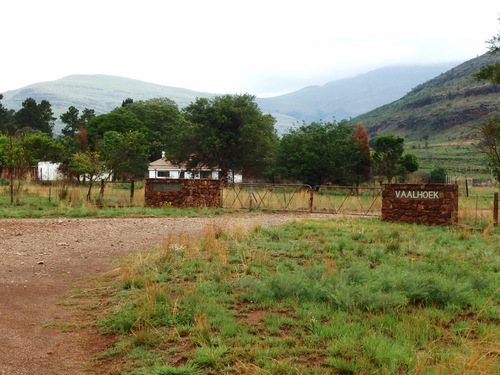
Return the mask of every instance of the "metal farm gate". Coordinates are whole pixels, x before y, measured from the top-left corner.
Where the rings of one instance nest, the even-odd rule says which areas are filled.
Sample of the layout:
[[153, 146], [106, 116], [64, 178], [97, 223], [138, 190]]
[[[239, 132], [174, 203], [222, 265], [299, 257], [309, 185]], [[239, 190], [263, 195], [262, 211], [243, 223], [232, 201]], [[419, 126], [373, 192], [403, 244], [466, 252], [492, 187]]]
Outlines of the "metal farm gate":
[[285, 185], [263, 184], [245, 184], [230, 184], [223, 189], [222, 206], [229, 209], [248, 209], [271, 210], [302, 211], [321, 213], [340, 213], [364, 215], [381, 215], [381, 198], [382, 188], [376, 187], [317, 186], [313, 187], [307, 185]]

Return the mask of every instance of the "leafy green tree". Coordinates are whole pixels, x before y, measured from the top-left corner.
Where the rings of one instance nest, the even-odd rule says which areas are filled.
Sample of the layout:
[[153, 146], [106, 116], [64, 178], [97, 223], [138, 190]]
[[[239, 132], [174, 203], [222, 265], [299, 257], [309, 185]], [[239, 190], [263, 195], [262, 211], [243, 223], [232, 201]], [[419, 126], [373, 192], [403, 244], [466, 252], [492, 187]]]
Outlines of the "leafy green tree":
[[491, 170], [495, 179], [500, 182], [500, 115], [494, 115], [482, 122], [479, 129], [481, 140], [478, 145], [479, 148], [484, 155], [487, 165]]
[[400, 175], [403, 181], [407, 178], [408, 174], [415, 172], [419, 169], [419, 163], [418, 158], [416, 155], [409, 153], [403, 155], [400, 161], [399, 172], [399, 177]]
[[8, 156], [6, 152], [5, 151], [9, 144], [9, 138], [6, 136], [0, 133], [0, 174], [2, 173], [2, 169], [3, 167], [8, 165]]
[[35, 133], [27, 135], [22, 138], [22, 142], [23, 146], [29, 149], [33, 158], [35, 162], [42, 161], [49, 161], [56, 162], [60, 160], [61, 155], [63, 148], [53, 139], [48, 137], [48, 135], [44, 133]]
[[73, 175], [72, 170], [69, 169], [69, 165], [70, 161], [74, 154], [84, 151], [80, 148], [78, 143], [75, 138], [69, 137], [60, 136], [55, 139], [57, 143], [61, 149], [61, 152], [57, 161], [60, 163], [58, 170], [63, 175], [69, 179], [63, 182], [68, 182], [72, 177], [76, 177], [79, 175]]
[[63, 113], [60, 117], [61, 121], [66, 125], [61, 131], [64, 136], [70, 137], [74, 137], [80, 129], [85, 129], [91, 119], [95, 117], [95, 111], [92, 109], [85, 108], [80, 116], [80, 112], [75, 106], [70, 106], [67, 112]]
[[67, 125], [60, 131], [64, 136], [68, 136], [73, 137], [76, 133], [80, 126], [79, 121], [79, 111], [75, 106], [70, 106], [67, 111], [60, 116], [60, 120]]
[[478, 81], [486, 80], [489, 81], [494, 84], [500, 84], [500, 63], [498, 62], [493, 64], [484, 66], [478, 72], [473, 75]]
[[17, 129], [30, 128], [47, 134], [52, 137], [55, 118], [50, 104], [47, 100], [42, 100], [38, 105], [33, 98], [27, 98], [22, 104], [22, 108], [15, 113], [14, 119]]
[[60, 162], [59, 168], [59, 172], [63, 174], [67, 179], [63, 182], [67, 183], [73, 178], [78, 178], [79, 175], [75, 175], [69, 167], [69, 164], [74, 154], [88, 151], [88, 143], [87, 134], [86, 130], [82, 127], [80, 127], [77, 132], [75, 136], [60, 136], [56, 138], [56, 142], [57, 142], [61, 149], [57, 162]]
[[283, 135], [276, 152], [276, 160], [277, 172], [282, 178], [297, 180], [312, 186], [320, 185], [329, 182], [343, 184], [350, 184], [355, 180], [354, 173], [355, 167], [359, 162], [359, 144], [353, 139], [353, 127], [346, 122], [336, 123], [312, 123], [292, 130], [287, 134]]
[[108, 172], [104, 162], [102, 160], [99, 153], [94, 151], [87, 151], [85, 152], [77, 153], [72, 156], [69, 162], [69, 170], [75, 175], [79, 176], [83, 175], [88, 182], [89, 186], [86, 198], [89, 202], [91, 199], [91, 191], [94, 184], [98, 180], [102, 179], [102, 175]]
[[5, 162], [4, 155], [5, 157], [4, 149], [8, 143], [9, 138], [6, 135], [0, 134], [0, 165], [5, 163]]
[[118, 113], [112, 112], [107, 114], [99, 115], [91, 119], [86, 128], [88, 143], [90, 148], [93, 149], [103, 137], [106, 132], [111, 131], [115, 131], [121, 133], [125, 133], [133, 131], [137, 131], [141, 133], [148, 134], [148, 129], [144, 126], [143, 122], [136, 118], [134, 114], [129, 112]]
[[93, 109], [85, 108], [82, 112], [82, 113], [80, 117], [80, 126], [85, 129], [86, 129], [90, 121], [95, 117], [96, 117], [95, 110]]
[[[497, 63], [485, 66], [480, 69], [477, 73], [473, 74], [474, 78], [479, 81], [484, 80], [489, 81], [494, 84], [500, 84], [500, 63]], [[498, 35], [487, 41], [490, 46], [489, 51], [492, 55], [500, 51], [500, 32]]]
[[1, 132], [7, 135], [10, 134], [14, 134], [16, 130], [16, 125], [14, 119], [16, 111], [12, 109], [8, 109], [4, 108], [3, 115], [2, 114], [3, 119], [0, 122], [1, 122], [0, 127], [1, 125], [0, 132]]
[[134, 100], [132, 98], [128, 98], [124, 100], [123, 99], [121, 107], [124, 107], [133, 103], [134, 103]]
[[125, 178], [131, 182], [130, 200], [132, 201], [134, 196], [134, 182], [137, 177], [142, 178], [149, 164], [148, 154], [149, 150], [149, 144], [146, 139], [145, 135], [136, 131], [125, 133], [119, 133], [115, 131], [111, 131], [104, 134], [102, 145], [102, 157], [109, 170], [112, 172], [115, 178], [120, 177]]
[[182, 113], [175, 102], [168, 98], [154, 98], [147, 100], [134, 102], [130, 103], [123, 107], [116, 108], [112, 113], [132, 113], [137, 119], [141, 121], [148, 130], [147, 139], [151, 146], [151, 150], [150, 155], [153, 160], [159, 159], [164, 151], [170, 155], [176, 148], [175, 142], [177, 133], [178, 135], [186, 126], [186, 122]]
[[419, 169], [418, 160], [414, 154], [404, 154], [404, 138], [390, 134], [378, 137], [373, 141], [374, 151], [372, 158], [374, 167], [374, 171], [379, 177], [381, 183], [385, 177], [388, 181], [388, 183], [392, 183], [393, 178], [399, 175], [404, 177], [409, 173], [414, 172]]
[[[4, 107], [2, 103], [0, 103], [0, 131], [4, 130], [4, 127], [7, 123], [7, 116], [8, 110]], [[0, 102], [3, 98], [3, 94], [0, 94]]]
[[186, 162], [191, 169], [201, 165], [211, 168], [220, 168], [221, 179], [227, 179], [228, 171], [231, 170], [235, 173], [241, 173], [248, 177], [257, 177], [263, 174], [269, 162], [272, 151], [277, 139], [274, 127], [275, 119], [270, 115], [263, 114], [255, 102], [255, 97], [248, 94], [242, 95], [228, 95], [218, 96], [211, 99], [199, 98], [184, 109], [184, 114], [189, 124], [179, 134], [178, 139], [174, 142], [176, 149], [172, 154], [174, 160], [178, 162]]
[[[33, 133], [27, 134], [21, 137], [16, 137], [10, 136], [8, 142], [2, 141], [0, 144], [4, 160], [10, 169], [11, 177], [15, 176], [17, 181], [16, 194], [16, 204], [20, 204], [20, 189], [22, 185], [22, 181], [30, 170], [31, 166], [41, 160], [55, 161], [62, 150], [53, 139], [49, 138], [47, 134], [41, 133]], [[13, 202], [13, 185], [11, 182], [11, 202]]]

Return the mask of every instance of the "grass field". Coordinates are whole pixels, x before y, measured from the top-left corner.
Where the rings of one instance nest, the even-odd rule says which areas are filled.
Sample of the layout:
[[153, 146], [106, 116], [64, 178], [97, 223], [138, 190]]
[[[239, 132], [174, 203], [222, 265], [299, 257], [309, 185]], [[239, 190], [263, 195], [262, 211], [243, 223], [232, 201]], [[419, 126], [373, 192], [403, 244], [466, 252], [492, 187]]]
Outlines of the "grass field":
[[[483, 228], [479, 231], [455, 227], [432, 227], [381, 222], [378, 217], [339, 218], [330, 220], [296, 222], [278, 227], [254, 229], [248, 232], [237, 228], [231, 232], [214, 225], [207, 226], [199, 239], [170, 238], [167, 243], [123, 260], [119, 276], [106, 281], [92, 292], [73, 293], [83, 308], [99, 316], [97, 323], [101, 331], [118, 335], [114, 347], [99, 357], [98, 362], [111, 362], [120, 367], [119, 373], [142, 374], [394, 374], [487, 374], [499, 372], [500, 336], [499, 324], [500, 308], [500, 229], [491, 227], [491, 203], [495, 189], [471, 187], [468, 192], [460, 190], [459, 222]], [[91, 203], [85, 200], [86, 188], [75, 186], [66, 188], [25, 184], [22, 191], [21, 205], [11, 205], [7, 186], [0, 187], [0, 217], [31, 217], [189, 216], [231, 214], [227, 209], [200, 209], [184, 210], [168, 207], [144, 208], [144, 192], [140, 184], [131, 207], [127, 184], [109, 184], [101, 198], [96, 187]], [[338, 190], [325, 190], [314, 199], [315, 208], [329, 207], [351, 209], [374, 202], [377, 210], [377, 196], [371, 189], [358, 196]], [[278, 199], [296, 209], [308, 208], [310, 195], [300, 190], [278, 191], [279, 198], [264, 196], [265, 192], [251, 191], [270, 207]], [[100, 299], [99, 307], [92, 304], [96, 297]], [[249, 191], [244, 191], [242, 197], [249, 197]]]
[[193, 215], [204, 216], [219, 213], [220, 209], [203, 208], [183, 209], [167, 206], [160, 208], [150, 208], [144, 206], [144, 188], [142, 183], [136, 183], [134, 198], [131, 203], [130, 198], [130, 183], [108, 183], [105, 188], [104, 195], [100, 195], [100, 186], [96, 185], [92, 190], [92, 201], [86, 201], [88, 187], [78, 185], [62, 186], [57, 184], [51, 185], [41, 185], [34, 183], [26, 183], [22, 185], [20, 204], [16, 205], [16, 197], [12, 205], [8, 185], [0, 186], [0, 218], [44, 218], [67, 217], [121, 217], [132, 216], [136, 217], [147, 216], [189, 216]]
[[476, 178], [491, 179], [491, 174], [486, 170], [485, 165], [484, 156], [471, 141], [443, 140], [435, 140], [432, 142], [419, 141], [411, 142], [407, 145], [407, 152], [413, 153], [418, 157], [420, 166], [418, 171], [430, 173], [432, 169], [439, 167], [444, 167], [450, 176]]
[[384, 223], [376, 218], [332, 220], [295, 222], [278, 227], [256, 228], [248, 232], [236, 228], [231, 234], [214, 225], [207, 226], [200, 239], [172, 238], [163, 245], [123, 260], [120, 275], [103, 289], [106, 309], [100, 312], [99, 326], [102, 331], [119, 335], [114, 347], [98, 359], [121, 363], [119, 372], [135, 374], [423, 374], [491, 374], [500, 372], [500, 332], [499, 327], [500, 303], [500, 229], [489, 228], [481, 233], [458, 228]]

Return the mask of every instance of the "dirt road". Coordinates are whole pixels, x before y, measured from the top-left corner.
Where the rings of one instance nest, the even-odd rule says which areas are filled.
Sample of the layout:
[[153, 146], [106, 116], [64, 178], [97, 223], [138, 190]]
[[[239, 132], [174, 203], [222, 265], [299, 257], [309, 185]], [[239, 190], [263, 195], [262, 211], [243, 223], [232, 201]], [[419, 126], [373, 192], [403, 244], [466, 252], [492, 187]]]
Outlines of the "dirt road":
[[[220, 216], [212, 218], [157, 218], [93, 219], [0, 220], [0, 374], [18, 375], [33, 374], [61, 374], [65, 375], [84, 374], [89, 359], [106, 349], [109, 340], [96, 333], [89, 320], [82, 312], [66, 306], [72, 290], [88, 286], [90, 276], [97, 276], [118, 267], [117, 259], [121, 256], [140, 250], [145, 250], [164, 241], [169, 234], [184, 234], [195, 235], [201, 232], [206, 225], [215, 223], [222, 227], [236, 225], [244, 227], [265, 226], [283, 223], [298, 218], [321, 218], [326, 216], [310, 215], [267, 214], [241, 217]], [[65, 334], [61, 328], [67, 322], [81, 322], [84, 328], [70, 329]]]

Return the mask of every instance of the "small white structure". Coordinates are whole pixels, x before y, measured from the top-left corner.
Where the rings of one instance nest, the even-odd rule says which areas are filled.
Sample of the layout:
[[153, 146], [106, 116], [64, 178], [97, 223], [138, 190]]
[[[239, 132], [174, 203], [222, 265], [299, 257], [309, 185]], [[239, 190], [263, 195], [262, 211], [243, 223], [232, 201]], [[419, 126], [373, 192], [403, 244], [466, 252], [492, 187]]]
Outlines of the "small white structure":
[[39, 180], [44, 181], [52, 181], [56, 180], [64, 178], [63, 177], [63, 176], [59, 171], [59, 169], [60, 163], [55, 163], [48, 161], [42, 161], [38, 162], [38, 172], [37, 176]]
[[[148, 177], [154, 179], [160, 178], [177, 179], [181, 178], [190, 179], [219, 179], [220, 169], [201, 168], [189, 169], [184, 165], [172, 164], [163, 157], [151, 163], [148, 168]], [[230, 182], [238, 183], [242, 183], [242, 175], [229, 172], [228, 175]]]
[[[43, 181], [52, 181], [64, 179], [64, 175], [59, 171], [59, 167], [62, 163], [55, 163], [47, 161], [39, 161], [37, 167], [37, 176], [38, 180]], [[102, 180], [109, 181], [113, 181], [113, 175], [109, 173], [105, 173], [94, 177], [94, 181]], [[90, 180], [88, 175], [81, 175], [80, 179]]]

